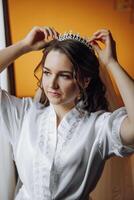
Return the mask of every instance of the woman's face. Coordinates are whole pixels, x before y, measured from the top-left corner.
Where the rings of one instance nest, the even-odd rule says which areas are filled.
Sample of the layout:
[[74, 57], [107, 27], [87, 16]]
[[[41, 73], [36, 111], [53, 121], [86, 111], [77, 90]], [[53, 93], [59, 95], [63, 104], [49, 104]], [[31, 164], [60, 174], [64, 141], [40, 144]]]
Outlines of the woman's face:
[[46, 58], [43, 69], [43, 76], [42, 83], [44, 91], [50, 103], [54, 104], [55, 105], [59, 105], [69, 106], [74, 105], [74, 101], [79, 94], [79, 89], [75, 79], [73, 77], [73, 65], [69, 59], [65, 54], [55, 50], [53, 50], [49, 52]]

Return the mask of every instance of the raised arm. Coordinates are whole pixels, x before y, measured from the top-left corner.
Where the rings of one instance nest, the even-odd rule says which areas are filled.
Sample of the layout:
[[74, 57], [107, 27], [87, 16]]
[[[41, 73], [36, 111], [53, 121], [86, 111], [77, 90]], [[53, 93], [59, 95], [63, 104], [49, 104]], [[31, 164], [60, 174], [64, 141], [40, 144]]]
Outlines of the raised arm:
[[[105, 28], [94, 33], [90, 41], [90, 43], [93, 47], [97, 53], [100, 61], [112, 74], [119, 90], [124, 103], [125, 107], [127, 111], [128, 117], [126, 117], [121, 126], [121, 136], [122, 140], [125, 145], [134, 145], [134, 81], [127, 73], [122, 67], [117, 60], [116, 52], [115, 43], [110, 32], [111, 31], [106, 30]], [[98, 41], [104, 43], [105, 47], [102, 49], [97, 42]]]
[[49, 37], [53, 39], [58, 37], [58, 33], [54, 28], [46, 27], [34, 27], [26, 36], [25, 38], [15, 44], [8, 47], [4, 49], [0, 50], [0, 74], [10, 63], [14, 62], [14, 60], [23, 55], [26, 53], [31, 52], [29, 51], [39, 50], [43, 48]]

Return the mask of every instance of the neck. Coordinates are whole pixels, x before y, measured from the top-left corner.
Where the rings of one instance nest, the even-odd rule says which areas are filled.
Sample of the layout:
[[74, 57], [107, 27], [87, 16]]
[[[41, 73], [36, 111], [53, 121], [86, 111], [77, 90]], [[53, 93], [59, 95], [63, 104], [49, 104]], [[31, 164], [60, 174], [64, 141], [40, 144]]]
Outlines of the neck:
[[73, 104], [70, 104], [66, 105], [53, 105], [55, 111], [57, 116], [57, 121], [60, 122], [66, 113], [70, 111], [75, 105]]

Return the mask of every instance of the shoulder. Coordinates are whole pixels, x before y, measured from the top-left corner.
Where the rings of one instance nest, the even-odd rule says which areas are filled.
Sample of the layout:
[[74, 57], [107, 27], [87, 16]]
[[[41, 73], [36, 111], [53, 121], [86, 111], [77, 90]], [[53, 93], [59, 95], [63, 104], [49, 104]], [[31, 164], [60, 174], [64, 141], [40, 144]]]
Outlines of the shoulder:
[[17, 119], [21, 119], [33, 105], [34, 103], [32, 98], [30, 97], [26, 97], [20, 98], [12, 95], [7, 92], [7, 91], [0, 89], [0, 110], [1, 110], [0, 114], [3, 119], [9, 119], [11, 120], [13, 118]]
[[87, 117], [88, 121], [89, 122], [93, 124], [94, 124], [96, 130], [103, 129], [107, 127], [110, 127], [110, 129], [118, 126], [121, 125], [121, 124], [123, 120], [126, 116], [127, 115], [125, 107], [121, 107], [114, 111], [113, 112], [102, 110], [97, 111], [92, 113]]
[[8, 93], [7, 91], [0, 88], [0, 102], [4, 104], [7, 103], [15, 105], [24, 104], [22, 103], [32, 104], [33, 103], [33, 99], [30, 97], [24, 97], [20, 98], [22, 97], [17, 97]]
[[92, 115], [90, 116], [94, 116], [94, 117], [98, 122], [102, 122], [109, 119], [112, 120], [119, 118], [126, 115], [127, 113], [125, 107], [121, 107], [112, 112], [110, 111], [101, 110], [90, 114]]
[[108, 112], [104, 110], [98, 110], [100, 111], [92, 112], [89, 114], [88, 113], [86, 117], [88, 121], [91, 121], [100, 123], [104, 121], [110, 114], [111, 116], [111, 112]]

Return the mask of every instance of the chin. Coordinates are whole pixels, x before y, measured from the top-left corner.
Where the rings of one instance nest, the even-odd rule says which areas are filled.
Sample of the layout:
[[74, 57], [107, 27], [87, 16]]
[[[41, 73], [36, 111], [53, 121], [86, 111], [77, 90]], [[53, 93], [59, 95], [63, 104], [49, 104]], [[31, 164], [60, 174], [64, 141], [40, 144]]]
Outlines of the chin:
[[63, 101], [57, 99], [57, 100], [48, 99], [50, 100], [49, 101], [51, 104], [58, 105], [63, 103]]

